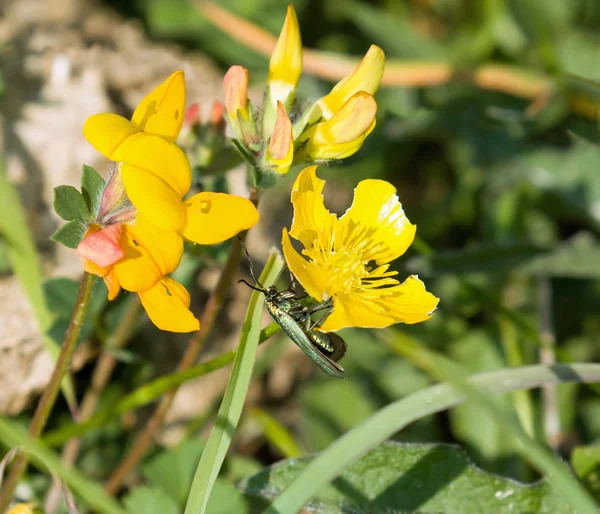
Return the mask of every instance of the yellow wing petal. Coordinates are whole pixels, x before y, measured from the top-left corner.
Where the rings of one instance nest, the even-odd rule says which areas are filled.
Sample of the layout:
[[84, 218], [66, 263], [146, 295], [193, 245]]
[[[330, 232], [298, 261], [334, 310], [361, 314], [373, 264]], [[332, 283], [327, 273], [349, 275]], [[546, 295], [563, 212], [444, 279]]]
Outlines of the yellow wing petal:
[[[299, 25], [297, 17], [292, 5], [289, 4], [285, 21], [281, 32], [270, 60], [269, 67], [268, 83], [274, 83], [288, 86], [290, 91], [294, 90], [301, 74], [302, 64], [302, 46]], [[285, 98], [278, 97], [272, 98], [273, 104], [276, 107], [276, 101], [281, 99], [285, 104]]]
[[353, 203], [346, 213], [339, 219], [338, 232], [341, 236], [335, 242], [336, 247], [357, 248], [360, 241], [360, 250], [365, 261], [375, 261], [379, 264], [390, 262], [404, 253], [413, 242], [416, 231], [416, 226], [411, 224], [405, 215], [396, 193], [394, 186], [388, 182], [374, 179], [362, 180], [355, 189]]
[[110, 160], [114, 160], [112, 156], [114, 151], [128, 138], [140, 131], [130, 121], [118, 115], [110, 113], [103, 113], [94, 115], [89, 117], [84, 124], [83, 131], [84, 136], [94, 147], [99, 152]]
[[164, 181], [181, 199], [188, 191], [190, 187], [192, 174], [189, 162], [184, 152], [176, 145], [159, 136], [139, 132], [124, 140], [114, 151], [110, 157], [114, 161], [129, 164], [150, 172]]
[[186, 289], [179, 283], [168, 277], [163, 277], [155, 286], [148, 290], [139, 293], [140, 300], [152, 322], [161, 330], [184, 333], [199, 330], [199, 322], [189, 309], [190, 301], [190, 296]]
[[177, 71], [171, 75], [160, 85], [144, 98], [134, 111], [131, 122], [137, 128], [149, 134], [161, 136], [174, 142], [181, 130], [184, 119], [186, 96], [184, 71]]
[[148, 171], [126, 164], [122, 164], [121, 171], [124, 185], [129, 198], [138, 212], [147, 217], [149, 221], [165, 231], [180, 231], [185, 224], [185, 212], [181, 198], [165, 181]]
[[182, 233], [186, 239], [199, 244], [214, 244], [222, 242], [232, 237], [241, 231], [249, 229], [259, 221], [259, 214], [253, 203], [242, 197], [221, 193], [204, 192], [194, 195], [184, 203], [186, 220]]
[[138, 213], [135, 225], [126, 225], [122, 241], [125, 257], [114, 266], [114, 272], [121, 286], [128, 291], [137, 292], [146, 290], [154, 286], [161, 277], [175, 270], [180, 262], [183, 252], [183, 239], [178, 233], [164, 231], [155, 226], [145, 217]]

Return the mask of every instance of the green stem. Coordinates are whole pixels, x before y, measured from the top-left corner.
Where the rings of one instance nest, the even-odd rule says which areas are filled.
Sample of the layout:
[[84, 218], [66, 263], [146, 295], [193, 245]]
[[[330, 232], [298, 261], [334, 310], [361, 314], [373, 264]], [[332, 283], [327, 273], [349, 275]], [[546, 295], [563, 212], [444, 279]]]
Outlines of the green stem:
[[[184, 514], [203, 514], [206, 510], [211, 491], [223, 462], [241, 415], [246, 398], [254, 364], [261, 330], [260, 329], [264, 299], [264, 294], [259, 291], [254, 291], [251, 296], [242, 330], [239, 348], [236, 355], [225, 393], [214, 424], [199, 462], [189, 494]], [[260, 277], [260, 282], [268, 288], [273, 282], [283, 266], [283, 260], [275, 250], [270, 256]]]
[[[77, 344], [82, 325], [84, 321], [92, 291], [95, 277], [85, 272], [81, 279], [79, 292], [69, 325], [52, 375], [39, 401], [28, 431], [30, 437], [37, 438], [42, 432], [46, 425], [49, 416], [56, 401], [63, 377], [70, 364], [72, 356]], [[27, 466], [28, 458], [22, 453], [15, 461], [12, 467], [11, 472], [3, 488], [0, 498], [0, 512], [4, 512], [11, 500], [15, 488]]]

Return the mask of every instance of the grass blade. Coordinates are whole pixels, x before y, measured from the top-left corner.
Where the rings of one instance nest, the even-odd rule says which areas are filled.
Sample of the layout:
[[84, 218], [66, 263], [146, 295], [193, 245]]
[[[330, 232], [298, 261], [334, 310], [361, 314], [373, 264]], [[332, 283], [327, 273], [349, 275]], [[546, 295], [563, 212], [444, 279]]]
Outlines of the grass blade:
[[[475, 391], [484, 396], [486, 404], [490, 400], [491, 394], [495, 394], [567, 382], [600, 382], [600, 364], [558, 364], [551, 367], [539, 365], [497, 370], [475, 375], [462, 382], [462, 388], [450, 383], [436, 384], [388, 405], [342, 436], [311, 462], [299, 476], [273, 503], [265, 512], [269, 514], [289, 514], [298, 512], [315, 494], [322, 485], [330, 482], [368, 451], [390, 438], [394, 434], [411, 423], [428, 415], [445, 410], [469, 399], [479, 400], [479, 395], [471, 394]], [[573, 479], [564, 466], [551, 457], [557, 474], [547, 477], [555, 483], [563, 478], [567, 484], [565, 495], [580, 513], [596, 512], [596, 508], [589, 497]]]
[[[29, 301], [41, 332], [45, 346], [56, 362], [60, 349], [60, 344], [47, 334], [53, 322], [53, 317], [47, 306], [42, 287], [43, 280], [42, 271], [42, 265], [27, 220], [26, 215], [17, 192], [0, 166], [0, 238], [4, 239], [7, 245], [7, 253], [14, 273], [18, 279]], [[76, 411], [76, 402], [71, 374], [66, 374], [62, 384], [62, 390], [68, 402], [72, 412]]]
[[[203, 514], [207, 506], [211, 491], [223, 462], [242, 412], [251, 378], [261, 331], [260, 327], [264, 300], [264, 295], [258, 291], [253, 291], [250, 300], [243, 327], [239, 346], [225, 393], [214, 424], [197, 468], [187, 502], [185, 514]], [[268, 288], [276, 278], [283, 265], [283, 261], [278, 252], [272, 252], [260, 277], [260, 282]]]
[[[73, 437], [79, 437], [94, 428], [100, 427], [108, 421], [128, 412], [151, 403], [170, 390], [182, 384], [224, 367], [234, 361], [237, 349], [222, 354], [208, 361], [192, 367], [186, 370], [165, 375], [139, 387], [124, 397], [115, 405], [111, 404], [100, 410], [87, 421], [80, 423], [72, 423], [48, 433], [41, 440], [46, 444], [52, 446], [60, 446]], [[260, 331], [259, 344], [261, 344], [280, 331], [279, 325], [274, 322]]]
[[125, 510], [112, 498], [105, 493], [101, 485], [86, 478], [75, 468], [66, 466], [58, 455], [47, 448], [40, 442], [27, 436], [24, 430], [16, 427], [14, 423], [0, 416], [0, 440], [8, 447], [24, 447], [27, 451], [33, 462], [41, 471], [50, 471], [59, 475], [69, 488], [79, 496], [91, 507], [99, 513], [108, 514], [127, 514]]

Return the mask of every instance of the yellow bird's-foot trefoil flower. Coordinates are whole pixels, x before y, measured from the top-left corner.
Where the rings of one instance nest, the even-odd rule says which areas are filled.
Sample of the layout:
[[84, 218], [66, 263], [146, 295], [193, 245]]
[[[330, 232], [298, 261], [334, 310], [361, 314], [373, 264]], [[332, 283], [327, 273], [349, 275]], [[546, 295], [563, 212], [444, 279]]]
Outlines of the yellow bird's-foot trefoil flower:
[[384, 52], [373, 44], [355, 71], [336, 84], [329, 94], [298, 112], [295, 109], [295, 93], [302, 67], [302, 46], [298, 21], [293, 7], [289, 4], [285, 22], [270, 60], [269, 71], [262, 109], [255, 113], [248, 98], [248, 71], [239, 66], [232, 66], [225, 76], [224, 84], [227, 119], [234, 135], [234, 143], [255, 169], [255, 183], [260, 187], [267, 187], [274, 184], [276, 177], [286, 174], [294, 163], [324, 162], [347, 157], [356, 153], [375, 126], [377, 105], [373, 97], [381, 81], [384, 65]]
[[[389, 271], [390, 262], [402, 255], [413, 241], [416, 229], [405, 216], [394, 187], [386, 181], [369, 179], [361, 181], [355, 190], [353, 204], [340, 219], [325, 208], [322, 193], [325, 182], [316, 176], [316, 165], [303, 170], [297, 178], [292, 191], [294, 218], [290, 233], [284, 228], [282, 242], [285, 259], [291, 272], [302, 285], [308, 294], [320, 302], [333, 299], [333, 310], [321, 327], [324, 332], [336, 331], [345, 327], [382, 328], [399, 322], [411, 324], [423, 321], [431, 317], [439, 300], [425, 289], [424, 283], [415, 276], [410, 276], [402, 283], [393, 278], [398, 272]], [[290, 235], [303, 245], [303, 256], [292, 247]]]
[[[180, 132], [185, 116], [185, 84], [183, 72], [177, 71], [141, 101], [130, 120], [111, 113], [90, 116], [83, 127], [84, 135], [97, 150], [113, 162], [109, 178], [106, 182], [95, 172], [87, 171], [87, 179], [82, 178], [82, 194], [68, 186], [59, 186], [55, 204], [58, 214], [70, 222], [55, 234], [55, 240], [67, 241], [84, 261], [84, 269], [104, 279], [109, 291], [109, 299], [115, 298], [121, 288], [137, 293], [150, 318], [158, 328], [176, 332], [198, 331], [199, 323], [189, 309], [190, 298], [186, 288], [168, 276], [177, 268], [182, 257], [184, 239], [199, 244], [217, 244], [256, 224], [259, 216], [255, 206], [247, 199], [222, 193], [203, 192], [184, 199], [191, 186], [191, 169], [186, 155], [174, 142]], [[90, 181], [97, 184], [91, 193], [85, 190]], [[77, 213], [73, 214], [73, 204], [79, 205]]]

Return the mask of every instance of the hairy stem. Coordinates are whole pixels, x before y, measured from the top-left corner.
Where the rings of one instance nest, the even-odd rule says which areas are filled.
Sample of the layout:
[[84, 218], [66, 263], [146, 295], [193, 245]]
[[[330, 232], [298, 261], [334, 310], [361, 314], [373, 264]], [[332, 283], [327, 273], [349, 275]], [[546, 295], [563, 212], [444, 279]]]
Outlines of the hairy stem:
[[[28, 433], [30, 437], [38, 437], [42, 432], [58, 396], [62, 379], [70, 364], [73, 353], [76, 347], [87, 310], [93, 287], [95, 277], [85, 272], [81, 280], [78, 296], [72, 315], [52, 376], [39, 401], [32, 420], [29, 426]], [[28, 460], [26, 455], [21, 453], [15, 460], [8, 478], [0, 494], [0, 512], [4, 512], [11, 500], [15, 488], [27, 466]]]

